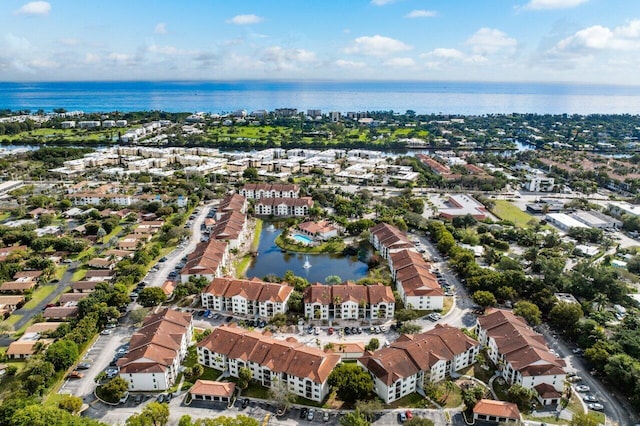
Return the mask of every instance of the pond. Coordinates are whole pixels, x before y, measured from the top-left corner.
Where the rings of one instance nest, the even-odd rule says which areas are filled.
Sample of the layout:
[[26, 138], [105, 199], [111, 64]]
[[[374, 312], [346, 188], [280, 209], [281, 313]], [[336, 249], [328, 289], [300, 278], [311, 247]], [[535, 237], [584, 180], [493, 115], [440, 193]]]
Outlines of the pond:
[[280, 277], [284, 276], [287, 270], [291, 270], [295, 275], [305, 278], [312, 283], [325, 283], [326, 276], [337, 275], [344, 281], [349, 280], [355, 281], [366, 276], [368, 272], [368, 265], [355, 257], [331, 254], [308, 254], [289, 252], [284, 252], [275, 244], [275, 240], [282, 231], [271, 227], [265, 222], [262, 229], [258, 251], [258, 255], [246, 271], [247, 278], [257, 277], [261, 279], [269, 274], [273, 274]]

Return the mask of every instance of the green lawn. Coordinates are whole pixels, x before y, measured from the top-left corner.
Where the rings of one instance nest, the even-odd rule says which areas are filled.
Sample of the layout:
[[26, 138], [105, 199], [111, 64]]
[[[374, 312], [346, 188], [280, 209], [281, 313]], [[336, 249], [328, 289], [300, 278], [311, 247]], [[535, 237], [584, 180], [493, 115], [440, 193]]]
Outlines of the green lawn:
[[11, 217], [11, 213], [9, 212], [2, 212], [4, 213], [0, 213], [0, 221], [4, 221]]
[[118, 225], [108, 234], [103, 237], [102, 241], [104, 242], [108, 242], [111, 238], [115, 237], [122, 231], [123, 227], [119, 225]]
[[495, 200], [495, 205], [491, 212], [500, 219], [513, 222], [518, 227], [526, 228], [530, 227], [529, 223], [532, 219], [537, 223], [537, 219], [527, 213], [522, 211], [516, 206], [505, 200]]
[[50, 284], [48, 285], [42, 286], [35, 290], [33, 294], [32, 299], [24, 305], [24, 309], [31, 309], [35, 308], [38, 304], [53, 292], [56, 288], [56, 284]]
[[253, 257], [249, 255], [246, 255], [241, 258], [237, 259], [234, 263], [234, 267], [236, 274], [236, 278], [240, 279], [244, 277], [245, 272], [253, 259]]
[[283, 238], [281, 233], [276, 239], [275, 242], [277, 246], [288, 251], [304, 253], [342, 253], [342, 252], [346, 246], [344, 242], [340, 241], [331, 241], [315, 246], [307, 246], [303, 244], [293, 243]]
[[56, 268], [55, 277], [58, 281], [62, 280], [63, 277], [68, 268], [68, 265], [61, 265]]
[[263, 221], [260, 219], [256, 219], [256, 224], [254, 232], [254, 236], [252, 242], [251, 249], [255, 251], [258, 249], [259, 241], [260, 241], [260, 237], [263, 225]]
[[102, 141], [107, 142], [112, 141], [112, 137], [117, 137], [118, 132], [125, 133], [128, 128], [124, 128], [90, 131], [83, 129], [62, 129], [41, 128], [23, 132], [14, 135], [4, 135], [3, 139], [13, 140], [34, 139], [44, 142], [56, 138], [60, 138], [73, 141], [83, 141], [87, 140], [94, 141]]
[[269, 389], [260, 385], [256, 383], [250, 383], [248, 387], [242, 391], [242, 396], [263, 399], [270, 399]]
[[424, 408], [429, 405], [429, 401], [417, 393], [412, 393], [386, 406], [391, 409], [398, 408]]
[[73, 282], [82, 280], [84, 277], [88, 269], [89, 268], [84, 267], [80, 267], [74, 271], [71, 279]]
[[18, 315], [14, 314], [9, 317], [9, 318], [2, 322], [4, 323], [12, 325], [12, 326], [16, 324], [22, 317], [22, 315]]

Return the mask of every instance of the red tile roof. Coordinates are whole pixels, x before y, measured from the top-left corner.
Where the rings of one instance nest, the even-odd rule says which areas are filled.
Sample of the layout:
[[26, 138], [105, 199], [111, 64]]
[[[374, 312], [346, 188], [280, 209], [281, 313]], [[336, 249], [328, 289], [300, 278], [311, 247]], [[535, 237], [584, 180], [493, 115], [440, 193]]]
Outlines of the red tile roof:
[[520, 420], [520, 413], [516, 404], [507, 402], [484, 399], [480, 399], [473, 408], [473, 414], [481, 414], [486, 416], [490, 416]]

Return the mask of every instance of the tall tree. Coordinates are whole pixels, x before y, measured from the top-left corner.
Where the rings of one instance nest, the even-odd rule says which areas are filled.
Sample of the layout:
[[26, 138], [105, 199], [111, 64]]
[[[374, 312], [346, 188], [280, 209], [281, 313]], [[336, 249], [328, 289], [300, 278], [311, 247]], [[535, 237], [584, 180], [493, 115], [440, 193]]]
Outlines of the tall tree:
[[342, 401], [349, 402], [354, 402], [358, 400], [366, 400], [371, 394], [373, 390], [373, 382], [368, 372], [356, 364], [341, 363], [333, 370], [329, 377], [329, 384], [336, 389], [337, 395]]

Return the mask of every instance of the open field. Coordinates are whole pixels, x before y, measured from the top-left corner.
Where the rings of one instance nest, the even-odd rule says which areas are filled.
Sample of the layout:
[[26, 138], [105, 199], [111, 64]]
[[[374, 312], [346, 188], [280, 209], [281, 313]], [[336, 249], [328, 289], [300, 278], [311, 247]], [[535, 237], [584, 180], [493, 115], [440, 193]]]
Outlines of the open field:
[[491, 212], [499, 218], [503, 220], [507, 220], [513, 222], [518, 227], [526, 228], [530, 227], [529, 223], [531, 220], [538, 221], [534, 217], [523, 211], [513, 204], [505, 200], [495, 200], [495, 205]]
[[48, 285], [42, 286], [35, 290], [32, 296], [32, 299], [24, 305], [23, 309], [31, 309], [35, 308], [38, 304], [53, 292], [56, 288], [56, 284], [50, 284]]

